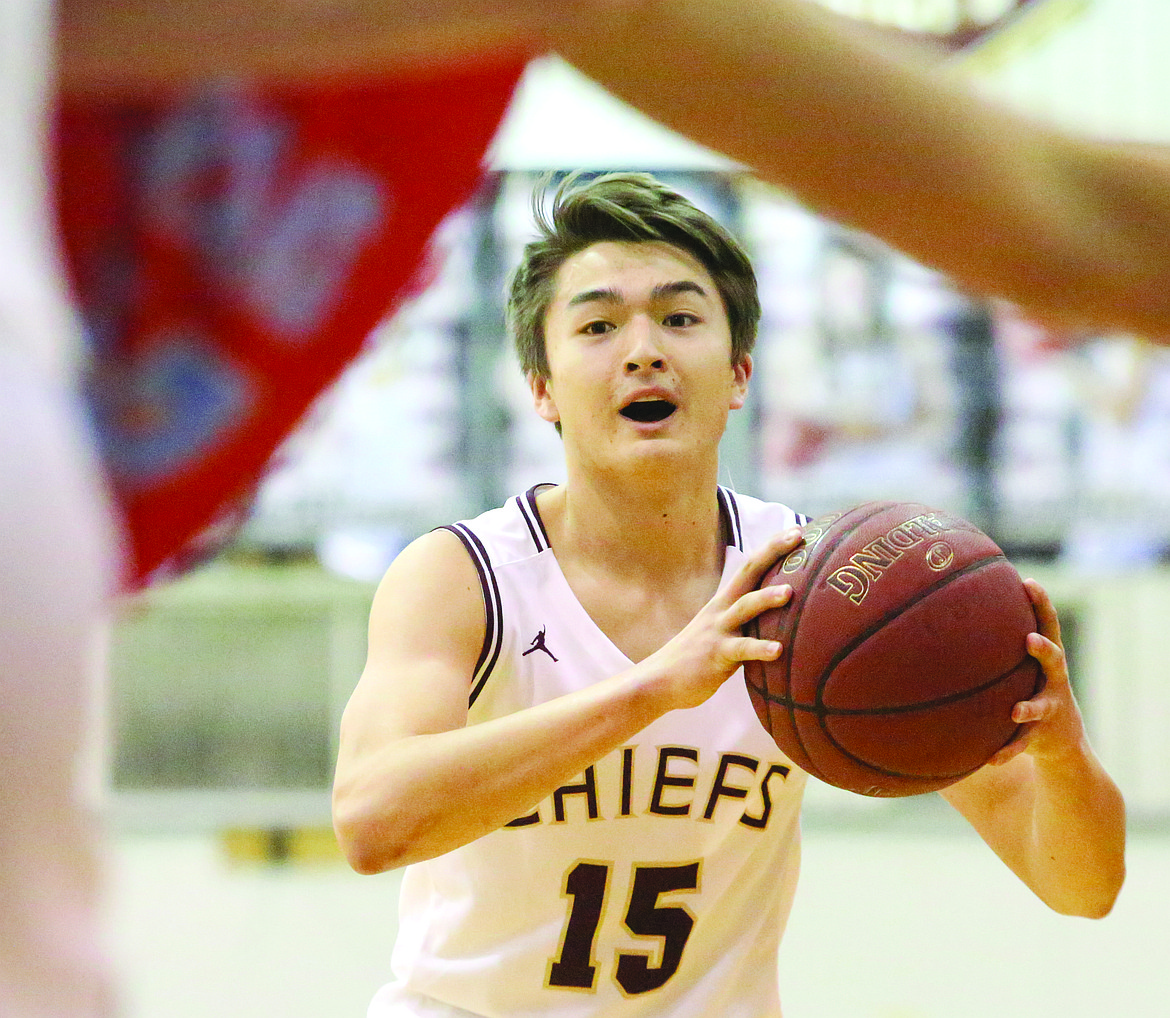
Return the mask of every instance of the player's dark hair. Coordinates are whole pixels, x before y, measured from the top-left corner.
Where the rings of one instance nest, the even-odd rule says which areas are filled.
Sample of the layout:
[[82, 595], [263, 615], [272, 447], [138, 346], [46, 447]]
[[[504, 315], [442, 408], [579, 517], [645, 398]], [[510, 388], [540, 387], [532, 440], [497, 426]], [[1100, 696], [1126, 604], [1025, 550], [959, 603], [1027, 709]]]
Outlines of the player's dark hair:
[[739, 363], [754, 347], [760, 312], [755, 273], [744, 250], [723, 226], [682, 196], [647, 174], [638, 173], [612, 173], [585, 180], [579, 172], [563, 179], [553, 195], [551, 215], [545, 209], [545, 196], [552, 180], [546, 177], [533, 193], [532, 206], [539, 237], [525, 246], [522, 259], [512, 278], [508, 303], [508, 322], [524, 374], [547, 378], [549, 371], [545, 342], [545, 319], [553, 298], [556, 274], [567, 259], [597, 242], [665, 242], [687, 251], [705, 267], [719, 291], [729, 323], [732, 345], [732, 363]]

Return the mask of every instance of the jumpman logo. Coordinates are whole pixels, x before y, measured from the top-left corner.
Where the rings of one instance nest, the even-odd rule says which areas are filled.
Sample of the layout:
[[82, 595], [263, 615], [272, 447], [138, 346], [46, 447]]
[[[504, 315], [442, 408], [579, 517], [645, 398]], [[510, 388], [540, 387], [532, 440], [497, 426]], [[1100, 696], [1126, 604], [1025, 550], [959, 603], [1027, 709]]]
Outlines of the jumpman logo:
[[558, 659], [545, 644], [546, 627], [542, 626], [540, 630], [531, 642], [529, 649], [522, 652], [522, 656], [526, 656], [538, 650], [545, 652], [555, 663]]

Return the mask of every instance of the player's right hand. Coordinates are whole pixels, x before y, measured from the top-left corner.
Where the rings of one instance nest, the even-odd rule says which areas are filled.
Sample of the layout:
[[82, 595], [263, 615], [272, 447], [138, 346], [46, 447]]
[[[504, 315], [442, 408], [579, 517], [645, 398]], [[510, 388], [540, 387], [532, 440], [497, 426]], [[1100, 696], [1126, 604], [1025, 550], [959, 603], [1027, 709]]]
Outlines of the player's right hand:
[[747, 660], [769, 661], [777, 659], [784, 649], [777, 641], [763, 640], [744, 635], [743, 627], [762, 612], [784, 606], [792, 596], [792, 589], [788, 584], [758, 586], [769, 568], [803, 541], [801, 528], [794, 527], [779, 533], [749, 556], [726, 585], [722, 586], [685, 628], [659, 650], [642, 663], [659, 671], [666, 685], [666, 695], [675, 698], [670, 709], [697, 706], [708, 698]]

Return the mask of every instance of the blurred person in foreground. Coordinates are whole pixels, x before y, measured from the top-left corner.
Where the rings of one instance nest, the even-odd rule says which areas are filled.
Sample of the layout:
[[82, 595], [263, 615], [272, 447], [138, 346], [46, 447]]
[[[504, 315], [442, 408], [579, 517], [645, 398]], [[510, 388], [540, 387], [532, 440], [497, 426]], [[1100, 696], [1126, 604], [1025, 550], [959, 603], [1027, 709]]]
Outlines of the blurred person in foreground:
[[[168, 513], [135, 494], [160, 478], [153, 444], [112, 462], [119, 511], [112, 510], [76, 398], [76, 337], [53, 224], [47, 123], [55, 95], [123, 121], [127, 104], [164, 103], [193, 89], [244, 80], [293, 90], [356, 81], [441, 80], [471, 67], [488, 72], [493, 87], [460, 86], [449, 121], [460, 128], [473, 109], [485, 139], [502, 117], [526, 59], [553, 50], [649, 115], [746, 164], [817, 210], [875, 235], [976, 290], [1009, 298], [1040, 318], [1072, 330], [1108, 325], [1165, 341], [1170, 334], [1170, 165], [1159, 152], [1076, 139], [987, 104], [941, 72], [886, 55], [850, 23], [799, 0], [574, 0], [555, 6], [528, 0], [439, 0], [423, 5], [358, 0], [172, 3], [150, 0], [11, 0], [0, 7], [0, 401], [9, 425], [0, 436], [4, 528], [0, 528], [0, 679], [6, 692], [0, 729], [6, 747], [0, 844], [0, 1009], [20, 1017], [107, 1014], [108, 983], [97, 932], [90, 778], [78, 779], [98, 672], [98, 634], [120, 572], [149, 577], [249, 486], [297, 416], [361, 342], [364, 319], [318, 331], [339, 350], [335, 362], [304, 385], [299, 361], [273, 375], [294, 395], [282, 416], [259, 402], [235, 406], [251, 389], [219, 388], [217, 428], [262, 421], [245, 454], [226, 456], [216, 486], [165, 504], [196, 507], [168, 530]], [[364, 275], [361, 288], [383, 286], [383, 311], [405, 287], [426, 243], [422, 229], [397, 251], [402, 266], [392, 278]], [[458, 184], [429, 197], [433, 222], [469, 193], [486, 140], [458, 157]], [[182, 349], [160, 368], [163, 378], [187, 378], [189, 349]], [[121, 288], [131, 307], [102, 324], [115, 332], [149, 289]], [[90, 275], [102, 277], [106, 248], [91, 244]], [[72, 280], [82, 290], [93, 282], [73, 257]], [[113, 387], [124, 358], [110, 357], [104, 383]], [[111, 153], [96, 145], [88, 151], [97, 162]], [[120, 549], [116, 518], [128, 521]], [[370, 133], [388, 126], [371, 116]], [[120, 277], [98, 282], [118, 290]], [[398, 203], [408, 222], [413, 205]]]

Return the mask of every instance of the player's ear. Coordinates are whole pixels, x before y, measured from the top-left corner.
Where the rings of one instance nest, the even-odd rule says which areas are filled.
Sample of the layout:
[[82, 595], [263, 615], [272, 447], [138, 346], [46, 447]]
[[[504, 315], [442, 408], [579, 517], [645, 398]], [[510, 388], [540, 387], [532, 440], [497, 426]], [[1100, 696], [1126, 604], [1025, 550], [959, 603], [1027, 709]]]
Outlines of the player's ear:
[[533, 396], [534, 406], [538, 414], [545, 420], [551, 423], [558, 423], [560, 418], [552, 391], [551, 380], [546, 376], [531, 371], [527, 377], [528, 383]]
[[732, 366], [733, 376], [732, 396], [730, 405], [731, 409], [741, 409], [745, 403], [753, 368], [753, 362], [750, 354], [744, 354], [742, 358]]

